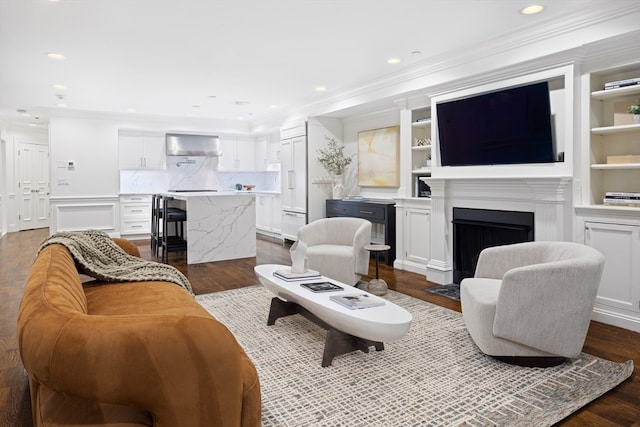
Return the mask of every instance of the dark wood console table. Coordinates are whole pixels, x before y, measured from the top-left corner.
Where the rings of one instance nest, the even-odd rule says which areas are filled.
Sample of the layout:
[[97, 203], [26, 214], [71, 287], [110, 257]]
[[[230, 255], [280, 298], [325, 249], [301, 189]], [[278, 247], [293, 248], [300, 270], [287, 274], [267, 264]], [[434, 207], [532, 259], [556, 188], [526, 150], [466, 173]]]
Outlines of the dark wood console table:
[[395, 206], [396, 202], [391, 200], [368, 199], [358, 200], [334, 200], [330, 199], [326, 201], [326, 215], [328, 218], [333, 217], [354, 217], [366, 219], [373, 223], [384, 224], [384, 244], [388, 245], [391, 247], [384, 256], [384, 262], [388, 265], [393, 265], [396, 255], [396, 215]]

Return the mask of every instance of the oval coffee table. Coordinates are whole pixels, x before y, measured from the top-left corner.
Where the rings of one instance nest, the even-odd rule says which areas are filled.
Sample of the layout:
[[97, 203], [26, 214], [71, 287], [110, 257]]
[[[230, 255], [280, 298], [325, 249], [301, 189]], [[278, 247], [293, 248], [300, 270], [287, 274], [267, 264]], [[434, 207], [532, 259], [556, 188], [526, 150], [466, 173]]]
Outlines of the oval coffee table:
[[[384, 349], [383, 342], [394, 341], [405, 336], [411, 326], [412, 316], [408, 311], [397, 305], [372, 294], [323, 276], [305, 280], [285, 281], [273, 275], [274, 271], [288, 269], [290, 266], [274, 264], [263, 264], [255, 267], [254, 271], [263, 285], [276, 296], [272, 300], [267, 325], [273, 325], [278, 318], [295, 314], [300, 314], [328, 330], [322, 363], [323, 367], [330, 366], [335, 356], [358, 350], [368, 353], [370, 346], [374, 346], [378, 352]], [[375, 301], [383, 301], [385, 305], [360, 309], [350, 309], [330, 300], [331, 295], [364, 295]], [[302, 286], [301, 283], [317, 283], [320, 282], [331, 282], [343, 288], [343, 290], [327, 292], [314, 292]]]

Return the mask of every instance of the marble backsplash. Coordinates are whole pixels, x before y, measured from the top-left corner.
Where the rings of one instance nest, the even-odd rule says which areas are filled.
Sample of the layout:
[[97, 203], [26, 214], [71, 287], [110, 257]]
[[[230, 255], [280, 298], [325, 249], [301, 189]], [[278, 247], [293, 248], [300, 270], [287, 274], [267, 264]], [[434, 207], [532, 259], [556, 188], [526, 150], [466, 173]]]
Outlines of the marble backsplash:
[[280, 191], [280, 173], [278, 164], [270, 165], [273, 170], [263, 171], [217, 171], [217, 158], [192, 157], [188, 158], [174, 157], [167, 164], [167, 170], [120, 170], [120, 194], [135, 193], [151, 194], [164, 192], [170, 189], [195, 190], [207, 189], [226, 190], [235, 190], [235, 184], [250, 184], [255, 185], [254, 191]]

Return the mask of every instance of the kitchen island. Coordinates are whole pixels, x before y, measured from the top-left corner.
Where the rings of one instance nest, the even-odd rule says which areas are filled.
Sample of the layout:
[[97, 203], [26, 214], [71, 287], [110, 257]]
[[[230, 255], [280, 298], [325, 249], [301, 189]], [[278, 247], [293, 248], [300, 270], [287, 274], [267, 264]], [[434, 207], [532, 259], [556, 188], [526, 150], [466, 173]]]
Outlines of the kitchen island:
[[255, 195], [250, 192], [241, 192], [225, 191], [219, 192], [209, 191], [197, 192], [167, 192], [162, 195], [175, 199], [169, 205], [181, 207], [187, 211], [187, 220], [185, 226], [185, 237], [187, 241], [187, 264], [193, 264], [251, 257], [256, 257], [256, 218]]

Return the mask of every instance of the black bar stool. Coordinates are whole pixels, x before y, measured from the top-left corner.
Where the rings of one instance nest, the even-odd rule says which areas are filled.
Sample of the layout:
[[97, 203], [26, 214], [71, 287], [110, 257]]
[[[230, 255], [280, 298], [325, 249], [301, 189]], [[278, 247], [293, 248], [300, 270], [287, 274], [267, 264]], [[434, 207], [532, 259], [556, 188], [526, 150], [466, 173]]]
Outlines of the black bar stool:
[[[173, 199], [172, 197], [161, 196], [160, 204], [161, 208], [159, 211], [160, 220], [162, 220], [162, 231], [159, 240], [159, 246], [163, 263], [168, 263], [168, 256], [169, 252], [182, 252], [187, 250], [187, 242], [184, 235], [184, 223], [187, 219], [187, 214], [185, 210], [175, 207], [168, 206]], [[170, 234], [169, 224], [173, 224], [173, 234]]]

